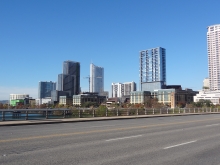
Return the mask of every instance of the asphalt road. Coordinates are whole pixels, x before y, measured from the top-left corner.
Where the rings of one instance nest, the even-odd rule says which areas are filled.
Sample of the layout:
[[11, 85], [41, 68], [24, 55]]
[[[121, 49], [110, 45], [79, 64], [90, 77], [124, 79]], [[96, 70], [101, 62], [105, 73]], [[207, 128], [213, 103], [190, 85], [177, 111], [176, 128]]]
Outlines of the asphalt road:
[[114, 120], [86, 122], [55, 124], [29, 125], [0, 127], [0, 164], [9, 165], [51, 164], [56, 165], [65, 164], [63, 165], [78, 164], [86, 165], [107, 164], [118, 164], [126, 165], [130, 164], [157, 165], [215, 165], [220, 164], [220, 114], [213, 114], [211, 115], [200, 115], [150, 118], [119, 120]]

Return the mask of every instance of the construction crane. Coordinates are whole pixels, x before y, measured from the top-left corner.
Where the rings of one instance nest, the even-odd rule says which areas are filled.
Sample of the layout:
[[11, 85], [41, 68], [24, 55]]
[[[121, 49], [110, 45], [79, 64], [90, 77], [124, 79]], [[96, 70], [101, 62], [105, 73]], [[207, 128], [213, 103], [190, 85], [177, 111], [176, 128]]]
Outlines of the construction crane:
[[88, 79], [89, 85], [89, 93], [90, 91], [90, 76], [86, 77], [82, 77], [85, 79]]
[[[89, 93], [90, 91], [90, 81], [91, 77], [89, 76], [85, 77], [82, 78], [87, 79], [88, 79], [89, 85]], [[103, 78], [101, 77], [93, 77], [96, 78]]]

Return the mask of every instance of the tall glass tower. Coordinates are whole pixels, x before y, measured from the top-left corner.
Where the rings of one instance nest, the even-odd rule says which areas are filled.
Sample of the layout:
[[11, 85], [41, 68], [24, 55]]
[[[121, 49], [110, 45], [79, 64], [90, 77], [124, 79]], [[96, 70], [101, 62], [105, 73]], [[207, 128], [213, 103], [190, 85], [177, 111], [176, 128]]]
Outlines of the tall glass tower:
[[96, 92], [100, 93], [104, 91], [104, 68], [102, 67], [97, 66], [92, 63], [90, 65], [90, 92]]
[[57, 86], [59, 91], [62, 91], [69, 92], [69, 96], [71, 96], [76, 95], [80, 93], [80, 64], [79, 62], [71, 61], [64, 61], [63, 64], [63, 73], [58, 75], [58, 86]]
[[140, 51], [140, 85], [141, 91], [152, 91], [156, 89], [161, 89], [165, 88], [166, 84], [166, 49], [165, 49], [161, 47], [157, 47], [157, 48], [148, 49], [146, 50]]
[[215, 25], [209, 26], [208, 25], [207, 39], [208, 55], [208, 59], [209, 77], [209, 85], [210, 90], [220, 90], [220, 24]]

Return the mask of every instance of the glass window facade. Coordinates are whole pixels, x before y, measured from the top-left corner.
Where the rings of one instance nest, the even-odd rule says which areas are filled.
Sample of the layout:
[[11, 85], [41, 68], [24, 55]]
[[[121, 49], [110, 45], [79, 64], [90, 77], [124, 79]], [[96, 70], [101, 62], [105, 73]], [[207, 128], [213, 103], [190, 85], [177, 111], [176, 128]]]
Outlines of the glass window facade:
[[38, 93], [38, 97], [39, 99], [49, 97], [51, 97], [51, 91], [55, 90], [56, 88], [56, 83], [51, 81], [49, 82], [45, 81], [47, 82], [39, 82]]
[[151, 91], [155, 89], [163, 89], [163, 86], [166, 85], [166, 51], [164, 48], [158, 47], [156, 48], [140, 51], [140, 81], [141, 91], [148, 90], [146, 91]]
[[79, 62], [69, 61], [64, 61], [63, 66], [63, 74], [59, 74], [58, 77], [58, 81], [57, 90], [62, 91], [69, 92], [69, 96], [73, 97], [72, 96], [80, 93], [80, 64]]
[[96, 92], [100, 93], [104, 91], [104, 68], [102, 67], [95, 66], [94, 64], [90, 64], [90, 92]]

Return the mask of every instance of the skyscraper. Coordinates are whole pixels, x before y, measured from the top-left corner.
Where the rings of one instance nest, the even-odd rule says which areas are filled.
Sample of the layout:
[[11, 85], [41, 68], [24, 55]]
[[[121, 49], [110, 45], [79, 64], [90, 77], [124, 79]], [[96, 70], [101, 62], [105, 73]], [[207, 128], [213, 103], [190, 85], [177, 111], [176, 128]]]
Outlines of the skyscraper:
[[92, 63], [90, 65], [90, 92], [96, 92], [100, 93], [104, 91], [104, 68], [102, 67], [97, 66]]
[[152, 91], [156, 89], [161, 89], [165, 88], [166, 82], [166, 49], [159, 47], [150, 49], [140, 51], [140, 85], [141, 91]]
[[63, 73], [58, 75], [58, 83], [57, 87], [58, 91], [63, 91], [68, 92], [71, 97], [80, 93], [80, 64], [79, 62], [71, 61], [64, 61], [63, 64]]
[[51, 91], [56, 89], [56, 83], [51, 81], [47, 82], [47, 81], [42, 82], [44, 81], [40, 81], [39, 83], [38, 90], [38, 97], [39, 99], [49, 97], [51, 97]]
[[210, 90], [220, 90], [220, 24], [216, 25], [208, 26], [207, 38], [208, 56], [208, 60], [209, 76], [209, 80]]

